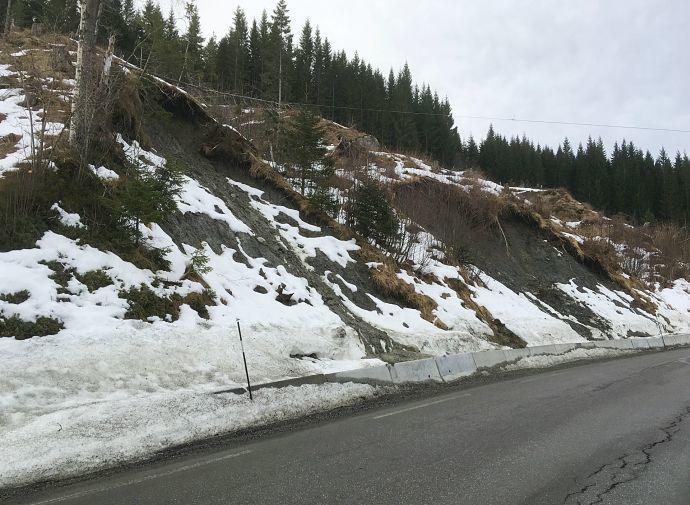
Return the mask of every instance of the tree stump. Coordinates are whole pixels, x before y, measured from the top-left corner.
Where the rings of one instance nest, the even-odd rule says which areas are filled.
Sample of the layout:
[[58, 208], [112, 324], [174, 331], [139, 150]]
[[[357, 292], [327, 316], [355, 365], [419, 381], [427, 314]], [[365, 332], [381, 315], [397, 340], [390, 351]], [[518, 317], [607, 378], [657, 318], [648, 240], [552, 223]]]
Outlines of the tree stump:
[[66, 46], [61, 45], [59, 46], [53, 46], [52, 50], [50, 63], [53, 70], [59, 72], [70, 75], [73, 71], [73, 65], [71, 56]]
[[38, 37], [44, 34], [44, 27], [43, 23], [39, 23], [35, 22], [32, 24], [31, 31], [31, 35], [35, 37]]

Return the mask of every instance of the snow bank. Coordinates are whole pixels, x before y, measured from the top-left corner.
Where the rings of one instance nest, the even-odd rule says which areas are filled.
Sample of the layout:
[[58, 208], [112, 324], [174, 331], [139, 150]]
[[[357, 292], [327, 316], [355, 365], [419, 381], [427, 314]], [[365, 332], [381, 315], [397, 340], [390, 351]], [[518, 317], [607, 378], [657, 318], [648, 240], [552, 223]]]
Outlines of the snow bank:
[[659, 321], [666, 332], [690, 332], [690, 282], [684, 279], [679, 279], [673, 283], [671, 287], [662, 289], [657, 291], [654, 296], [658, 306]]
[[619, 356], [638, 352], [631, 350], [607, 349], [593, 348], [595, 349], [586, 349], [580, 348], [561, 355], [541, 355], [525, 357], [520, 359], [516, 362], [500, 368], [503, 370], [510, 371], [523, 369], [542, 368], [547, 368], [574, 361], [590, 359], [596, 359]]
[[144, 458], [162, 449], [238, 430], [260, 426], [354, 403], [375, 395], [376, 391], [372, 386], [356, 384], [326, 384], [318, 386], [289, 387], [277, 390], [268, 389], [255, 392], [255, 402], [250, 402], [247, 396], [215, 395], [193, 391], [172, 393], [157, 393], [131, 398], [113, 398], [109, 401], [98, 401], [55, 412], [3, 429], [0, 436], [0, 488], [21, 485], [48, 479], [66, 478]]

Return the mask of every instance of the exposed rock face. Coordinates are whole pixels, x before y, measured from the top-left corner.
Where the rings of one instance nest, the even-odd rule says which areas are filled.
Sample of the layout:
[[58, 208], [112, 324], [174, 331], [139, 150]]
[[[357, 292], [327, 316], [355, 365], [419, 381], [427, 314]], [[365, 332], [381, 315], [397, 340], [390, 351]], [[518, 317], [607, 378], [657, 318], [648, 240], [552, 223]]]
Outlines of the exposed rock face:
[[353, 144], [360, 148], [372, 151], [380, 151], [380, 144], [377, 138], [372, 135], [365, 135], [360, 137], [359, 137], [353, 141]]
[[243, 136], [232, 128], [225, 126], [218, 125], [210, 129], [201, 146], [201, 154], [210, 159], [224, 160], [233, 165], [248, 169], [251, 164], [251, 155], [257, 156], [256, 148]]
[[339, 135], [339, 144], [337, 147], [338, 150], [346, 155], [352, 155], [358, 152], [376, 151], [380, 151], [380, 144], [377, 138], [372, 135], [366, 134], [350, 140], [349, 140]]

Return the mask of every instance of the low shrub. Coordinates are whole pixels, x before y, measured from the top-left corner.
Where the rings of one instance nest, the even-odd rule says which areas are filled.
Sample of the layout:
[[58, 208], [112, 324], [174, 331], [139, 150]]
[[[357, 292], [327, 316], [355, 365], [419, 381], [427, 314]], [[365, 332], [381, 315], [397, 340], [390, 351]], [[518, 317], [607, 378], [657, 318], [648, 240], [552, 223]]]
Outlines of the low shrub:
[[189, 294], [182, 299], [182, 303], [189, 305], [194, 310], [198, 313], [201, 318], [209, 320], [210, 316], [207, 307], [215, 305], [215, 293], [210, 289], [206, 289], [200, 293], [195, 292]]
[[99, 289], [113, 284], [112, 279], [102, 269], [87, 272], [84, 274], [75, 274], [75, 276], [80, 282], [86, 286], [90, 293]]
[[129, 306], [124, 318], [147, 321], [151, 318], [156, 317], [162, 320], [175, 321], [180, 318], [180, 305], [187, 304], [198, 313], [201, 318], [208, 319], [209, 315], [207, 307], [215, 304], [215, 294], [211, 289], [206, 289], [200, 293], [194, 292], [183, 297], [178, 294], [173, 294], [169, 296], [160, 296], [147, 286], [143, 284], [138, 287], [132, 287], [119, 293], [120, 298], [127, 300]]
[[0, 316], [0, 338], [15, 338], [18, 340], [25, 340], [34, 337], [53, 335], [64, 329], [62, 322], [56, 319], [49, 317], [40, 317], [33, 321], [25, 321], [17, 316], [12, 316], [7, 318]]
[[0, 295], [0, 301], [7, 302], [13, 304], [20, 304], [26, 301], [30, 298], [30, 294], [27, 290], [24, 290], [13, 293], [4, 294]]
[[48, 262], [39, 262], [45, 265], [54, 272], [48, 277], [52, 280], [59, 286], [58, 293], [62, 294], [67, 292], [67, 287], [69, 282], [74, 276], [77, 271], [73, 268], [69, 268], [58, 261], [53, 260]]
[[179, 319], [179, 309], [181, 297], [178, 295], [172, 295], [172, 297], [162, 297], [158, 295], [149, 287], [143, 284], [138, 287], [132, 287], [119, 293], [119, 297], [124, 299], [129, 303], [129, 308], [125, 314], [125, 319], [134, 319], [146, 321], [153, 317], [157, 317], [164, 321], [169, 315], [169, 320], [174, 321]]

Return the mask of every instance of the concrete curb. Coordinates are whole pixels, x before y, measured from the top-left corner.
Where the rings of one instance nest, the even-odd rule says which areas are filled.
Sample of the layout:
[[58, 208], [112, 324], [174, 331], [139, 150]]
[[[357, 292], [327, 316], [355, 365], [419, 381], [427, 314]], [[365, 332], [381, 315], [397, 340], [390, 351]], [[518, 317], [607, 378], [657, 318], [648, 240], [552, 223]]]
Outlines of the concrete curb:
[[[316, 374], [296, 378], [286, 379], [267, 383], [255, 384], [257, 385], [252, 384], [252, 391], [256, 391], [264, 389], [275, 388], [279, 388], [291, 386], [314, 385], [324, 384], [326, 381], [326, 376], [322, 374]], [[214, 392], [213, 394], [225, 394], [227, 393], [241, 395], [249, 392], [246, 387], [243, 386]]]
[[[576, 349], [609, 349], [639, 352], [690, 346], [690, 334], [676, 334], [657, 337], [640, 337], [566, 344], [557, 344], [538, 346], [520, 349], [490, 350], [450, 355], [353, 370], [327, 374], [318, 374], [256, 385], [251, 386], [253, 390], [312, 384], [337, 383], [361, 383], [373, 385], [394, 385], [430, 382], [450, 382], [475, 374], [478, 370], [495, 368], [502, 365], [514, 362], [522, 358], [543, 355], [561, 355]], [[217, 394], [229, 393], [241, 395], [247, 393], [245, 386], [212, 393]]]
[[341, 372], [326, 374], [325, 377], [326, 382], [332, 382], [336, 383], [351, 382], [365, 383], [375, 385], [386, 384], [390, 384], [393, 380], [391, 373], [392, 366], [387, 365], [370, 367]]

